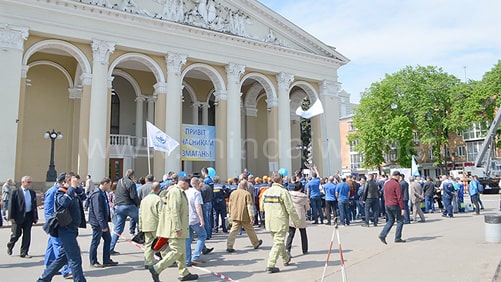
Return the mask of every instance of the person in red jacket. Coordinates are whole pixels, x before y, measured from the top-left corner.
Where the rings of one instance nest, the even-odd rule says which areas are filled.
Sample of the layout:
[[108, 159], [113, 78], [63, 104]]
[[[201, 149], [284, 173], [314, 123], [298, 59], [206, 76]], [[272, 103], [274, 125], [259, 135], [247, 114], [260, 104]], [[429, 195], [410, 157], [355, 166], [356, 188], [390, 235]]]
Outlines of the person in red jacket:
[[385, 205], [387, 216], [387, 222], [383, 229], [378, 237], [382, 243], [387, 244], [386, 237], [394, 224], [396, 218], [397, 221], [397, 227], [395, 235], [395, 243], [405, 243], [405, 240], [401, 239], [403, 226], [403, 217], [405, 212], [403, 200], [402, 195], [402, 190], [399, 181], [401, 175], [399, 171], [394, 171], [390, 180], [387, 181], [384, 185], [384, 197]]

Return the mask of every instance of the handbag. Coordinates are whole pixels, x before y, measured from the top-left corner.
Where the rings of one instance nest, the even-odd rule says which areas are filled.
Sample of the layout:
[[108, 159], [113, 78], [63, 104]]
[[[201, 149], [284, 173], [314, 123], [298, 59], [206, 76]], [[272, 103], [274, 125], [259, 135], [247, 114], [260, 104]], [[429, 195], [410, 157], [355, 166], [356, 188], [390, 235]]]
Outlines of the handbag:
[[52, 215], [44, 224], [43, 226], [43, 230], [48, 234], [53, 237], [59, 237], [58, 235], [58, 231], [59, 225], [58, 221], [55, 216], [56, 215]]
[[145, 239], [144, 232], [141, 231], [139, 232], [130, 240], [138, 244], [143, 244], [145, 243]]
[[62, 208], [61, 210], [57, 211], [56, 211], [54, 215], [57, 220], [59, 224], [59, 226], [64, 227], [70, 225], [72, 222], [72, 218], [70, 212], [68, 208]]
[[169, 239], [168, 238], [160, 237], [156, 237], [153, 241], [151, 247], [155, 252], [162, 251], [167, 247]]

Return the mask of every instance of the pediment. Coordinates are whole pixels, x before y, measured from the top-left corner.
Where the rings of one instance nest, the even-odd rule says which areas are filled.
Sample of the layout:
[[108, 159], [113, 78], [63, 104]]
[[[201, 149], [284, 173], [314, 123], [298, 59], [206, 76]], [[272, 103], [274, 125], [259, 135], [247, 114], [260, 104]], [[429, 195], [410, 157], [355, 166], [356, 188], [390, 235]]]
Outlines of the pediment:
[[73, 0], [78, 2], [140, 15], [163, 21], [168, 21], [246, 38], [263, 42], [269, 44], [304, 52], [327, 57], [338, 60], [340, 64], [345, 64], [350, 61], [332, 47], [325, 44], [256, 0]]

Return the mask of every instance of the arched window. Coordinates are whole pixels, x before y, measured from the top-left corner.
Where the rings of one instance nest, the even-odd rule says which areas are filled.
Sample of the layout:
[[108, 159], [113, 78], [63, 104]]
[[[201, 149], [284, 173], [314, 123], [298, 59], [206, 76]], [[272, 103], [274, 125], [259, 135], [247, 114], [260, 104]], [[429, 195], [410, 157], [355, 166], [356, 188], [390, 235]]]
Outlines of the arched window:
[[117, 93], [113, 90], [112, 92], [111, 101], [111, 115], [110, 130], [110, 134], [119, 134], [120, 114], [120, 99]]

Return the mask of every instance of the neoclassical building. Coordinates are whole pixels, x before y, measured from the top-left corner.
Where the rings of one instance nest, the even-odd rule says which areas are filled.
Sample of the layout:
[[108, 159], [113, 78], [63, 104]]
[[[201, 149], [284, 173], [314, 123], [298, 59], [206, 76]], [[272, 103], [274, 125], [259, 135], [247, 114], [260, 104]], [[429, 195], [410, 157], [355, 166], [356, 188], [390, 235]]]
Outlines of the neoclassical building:
[[[326, 113], [312, 118], [312, 147], [315, 162], [323, 174], [341, 169], [339, 126], [340, 111], [345, 108], [340, 98], [341, 89], [337, 74], [338, 68], [349, 62], [346, 57], [255, 0], [0, 0], [0, 67], [2, 137], [0, 141], [0, 182], [11, 176], [18, 180], [23, 175], [32, 175], [34, 182], [45, 182], [51, 154], [51, 139], [43, 138], [46, 131], [60, 131], [62, 138], [54, 140], [54, 161], [57, 171], [75, 171], [82, 175], [90, 174], [98, 182], [103, 176], [120, 177], [127, 168], [134, 168], [140, 176], [150, 171], [159, 178], [167, 171], [197, 171], [204, 166], [213, 166], [222, 178], [237, 176], [245, 167], [258, 176], [283, 166], [290, 171], [300, 167], [300, 152], [294, 148], [300, 144], [299, 118], [294, 112], [306, 96], [312, 103], [320, 98]], [[151, 150], [148, 160], [146, 120], [182, 144], [170, 153]]]

